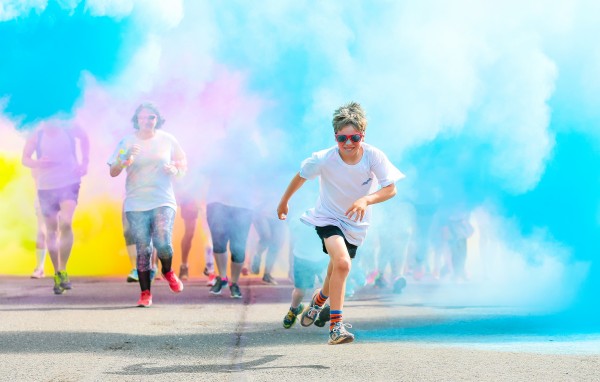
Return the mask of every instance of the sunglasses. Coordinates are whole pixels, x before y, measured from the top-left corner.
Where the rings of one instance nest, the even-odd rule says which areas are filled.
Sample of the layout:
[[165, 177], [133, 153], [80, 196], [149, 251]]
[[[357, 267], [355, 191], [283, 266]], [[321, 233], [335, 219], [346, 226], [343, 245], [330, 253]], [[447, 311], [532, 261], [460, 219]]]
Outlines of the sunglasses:
[[348, 141], [349, 140], [356, 143], [361, 141], [363, 137], [363, 134], [353, 134], [347, 135], [341, 134], [337, 134], [335, 135], [337, 143], [344, 143]]

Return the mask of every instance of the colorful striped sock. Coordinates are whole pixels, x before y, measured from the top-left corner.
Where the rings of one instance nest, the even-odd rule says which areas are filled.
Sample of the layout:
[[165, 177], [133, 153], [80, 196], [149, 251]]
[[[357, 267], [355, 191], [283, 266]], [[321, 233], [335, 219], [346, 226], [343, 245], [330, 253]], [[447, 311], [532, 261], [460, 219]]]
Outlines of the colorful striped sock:
[[330, 313], [330, 331], [331, 331], [337, 322], [342, 322], [342, 310], [331, 310]]
[[315, 300], [315, 305], [321, 307], [322, 307], [328, 298], [328, 296], [325, 296], [321, 291], [316, 295]]

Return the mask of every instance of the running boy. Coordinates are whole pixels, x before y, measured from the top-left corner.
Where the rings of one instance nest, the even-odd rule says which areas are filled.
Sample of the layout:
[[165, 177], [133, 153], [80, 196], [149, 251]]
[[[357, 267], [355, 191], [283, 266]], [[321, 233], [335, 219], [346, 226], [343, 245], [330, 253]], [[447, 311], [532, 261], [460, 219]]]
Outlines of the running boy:
[[[301, 323], [304, 327], [311, 325], [319, 314], [325, 302], [329, 298], [331, 306], [329, 344], [338, 344], [352, 342], [355, 336], [346, 330], [349, 324], [343, 324], [342, 315], [346, 280], [357, 248], [364, 240], [370, 219], [370, 205], [382, 202], [391, 198], [396, 194], [395, 182], [405, 177], [388, 159], [385, 154], [378, 149], [363, 142], [367, 124], [364, 111], [358, 103], [352, 102], [337, 109], [334, 113], [332, 122], [337, 146], [317, 152], [302, 162], [300, 171], [292, 180], [282, 197], [277, 210], [279, 219], [285, 220], [288, 213], [288, 203], [293, 194], [308, 180], [320, 176], [320, 189], [316, 207], [305, 212], [300, 219], [304, 223], [315, 227], [318, 235], [321, 239], [324, 252], [330, 256], [327, 274], [322, 287], [314, 292], [311, 304], [302, 312]], [[381, 187], [376, 191], [375, 179]]]

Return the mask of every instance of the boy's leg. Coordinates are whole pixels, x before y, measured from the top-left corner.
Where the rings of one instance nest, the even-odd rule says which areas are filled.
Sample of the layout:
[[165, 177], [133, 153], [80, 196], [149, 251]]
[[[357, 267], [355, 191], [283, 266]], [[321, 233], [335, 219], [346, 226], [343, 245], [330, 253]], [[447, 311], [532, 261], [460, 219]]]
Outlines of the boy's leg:
[[328, 273], [328, 292], [330, 303], [330, 332], [328, 344], [340, 344], [354, 341], [354, 335], [345, 330], [347, 325], [343, 325], [342, 312], [344, 301], [346, 281], [351, 268], [351, 260], [346, 243], [343, 237], [338, 235], [334, 235], [324, 239], [324, 243], [330, 256], [331, 274]]
[[289, 309], [286, 315], [283, 320], [283, 328], [287, 329], [291, 328], [295, 323], [297, 319], [298, 315], [300, 315], [304, 309], [304, 305], [302, 304], [302, 300], [305, 294], [305, 289], [295, 287], [292, 292], [291, 304]]
[[329, 296], [330, 290], [330, 283], [331, 275], [333, 271], [333, 264], [330, 258], [327, 271], [327, 274], [324, 280], [323, 285], [320, 289], [316, 289], [313, 294], [310, 305], [307, 309], [303, 312], [301, 320], [301, 325], [306, 327], [312, 325], [319, 316]]
[[336, 235], [328, 237], [324, 240], [327, 250], [330, 256], [330, 263], [327, 276], [322, 289], [324, 295], [329, 296], [331, 310], [342, 310], [344, 302], [345, 287], [347, 278], [351, 268], [351, 260], [343, 237]]

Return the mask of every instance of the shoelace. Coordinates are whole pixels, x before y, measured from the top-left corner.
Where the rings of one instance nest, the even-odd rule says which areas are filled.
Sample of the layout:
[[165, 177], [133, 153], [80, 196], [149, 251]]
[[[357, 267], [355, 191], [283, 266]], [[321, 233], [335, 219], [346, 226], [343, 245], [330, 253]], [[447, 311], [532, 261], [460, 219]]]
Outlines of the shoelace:
[[333, 332], [344, 333], [342, 332], [347, 332], [346, 328], [350, 329], [353, 326], [349, 323], [336, 323], [333, 329], [332, 330]]
[[307, 313], [307, 317], [314, 319], [322, 309], [322, 307], [313, 306], [312, 305]]

